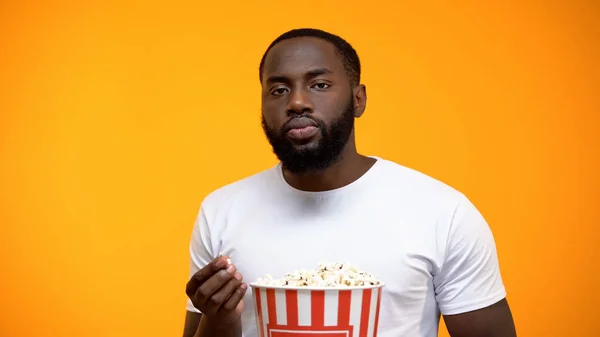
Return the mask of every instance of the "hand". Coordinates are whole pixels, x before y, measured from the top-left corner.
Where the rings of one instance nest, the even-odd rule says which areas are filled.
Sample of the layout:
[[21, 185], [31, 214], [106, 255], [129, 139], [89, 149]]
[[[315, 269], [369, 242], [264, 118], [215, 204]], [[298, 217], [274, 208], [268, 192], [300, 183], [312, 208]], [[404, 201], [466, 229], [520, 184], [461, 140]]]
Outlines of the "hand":
[[186, 285], [186, 293], [196, 308], [211, 321], [223, 323], [231, 323], [240, 319], [243, 309], [243, 301], [241, 301], [248, 287], [245, 283], [242, 282], [243, 277], [236, 269], [235, 265], [229, 264], [225, 255], [214, 260], [206, 266], [193, 275]]

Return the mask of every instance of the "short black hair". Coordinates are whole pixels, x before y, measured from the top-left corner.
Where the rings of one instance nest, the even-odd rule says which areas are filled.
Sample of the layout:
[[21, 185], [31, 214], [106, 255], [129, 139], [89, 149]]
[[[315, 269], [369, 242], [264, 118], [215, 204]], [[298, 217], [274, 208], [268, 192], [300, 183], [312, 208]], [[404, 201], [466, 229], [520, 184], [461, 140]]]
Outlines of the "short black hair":
[[299, 37], [313, 37], [322, 39], [333, 44], [343, 60], [344, 67], [350, 79], [355, 84], [360, 84], [361, 68], [360, 61], [357, 53], [353, 47], [344, 39], [336, 35], [319, 29], [309, 28], [300, 28], [288, 31], [282, 34], [273, 41], [266, 50], [262, 57], [259, 68], [259, 78], [262, 83], [262, 76], [265, 60], [268, 53], [276, 44], [284, 40]]

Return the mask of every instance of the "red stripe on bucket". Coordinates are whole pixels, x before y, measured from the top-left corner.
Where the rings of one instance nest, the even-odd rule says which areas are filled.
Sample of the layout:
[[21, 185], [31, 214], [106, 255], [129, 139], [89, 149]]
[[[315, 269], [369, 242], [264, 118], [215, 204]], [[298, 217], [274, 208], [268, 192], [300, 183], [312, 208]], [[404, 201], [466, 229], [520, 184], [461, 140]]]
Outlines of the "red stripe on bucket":
[[311, 325], [314, 327], [324, 327], [325, 307], [325, 291], [311, 291]]
[[[377, 306], [374, 325], [376, 327], [378, 327], [379, 321], [379, 316], [381, 303], [382, 291], [383, 290], [382, 288], [378, 288], [377, 291], [378, 291], [377, 300]], [[377, 329], [374, 329], [374, 332], [373, 337], [377, 337]]]
[[274, 289], [266, 289], [267, 298], [268, 314], [269, 324], [275, 324], [277, 323], [276, 314], [276, 300], [275, 293]]
[[298, 316], [299, 318], [298, 309], [298, 292], [295, 290], [285, 290], [286, 301], [287, 321], [287, 325], [291, 328], [298, 327]]
[[348, 326], [350, 321], [351, 301], [352, 290], [343, 290], [339, 292], [338, 305], [338, 326]]
[[369, 326], [369, 319], [371, 300], [372, 290], [370, 289], [363, 290], [361, 315], [359, 337], [367, 337], [368, 330]]
[[258, 329], [261, 337], [264, 336], [264, 324], [263, 317], [261, 300], [260, 295], [260, 290], [256, 288], [254, 290], [254, 294], [256, 302], [257, 310], [257, 316], [259, 321], [259, 325]]

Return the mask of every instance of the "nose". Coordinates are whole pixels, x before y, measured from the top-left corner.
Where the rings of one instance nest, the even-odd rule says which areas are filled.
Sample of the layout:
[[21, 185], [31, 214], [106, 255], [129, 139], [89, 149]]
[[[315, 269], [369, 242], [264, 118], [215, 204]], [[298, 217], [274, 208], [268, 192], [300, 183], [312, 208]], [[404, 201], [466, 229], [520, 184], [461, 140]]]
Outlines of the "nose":
[[292, 91], [288, 97], [289, 97], [288, 105], [287, 106], [286, 111], [288, 115], [297, 114], [299, 115], [307, 113], [312, 113], [313, 109], [313, 105], [309, 97], [308, 93], [301, 89], [297, 89]]

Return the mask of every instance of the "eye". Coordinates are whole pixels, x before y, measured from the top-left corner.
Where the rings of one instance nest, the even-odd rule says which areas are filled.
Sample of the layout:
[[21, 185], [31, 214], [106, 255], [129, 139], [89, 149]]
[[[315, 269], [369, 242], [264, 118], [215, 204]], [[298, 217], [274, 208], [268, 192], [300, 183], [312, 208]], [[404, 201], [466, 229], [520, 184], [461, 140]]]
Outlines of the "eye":
[[284, 87], [278, 87], [271, 91], [271, 94], [276, 96], [284, 94], [288, 89]]
[[313, 89], [314, 88], [321, 90], [328, 89], [326, 88], [330, 87], [330, 84], [322, 82], [320, 82], [313, 85]]

